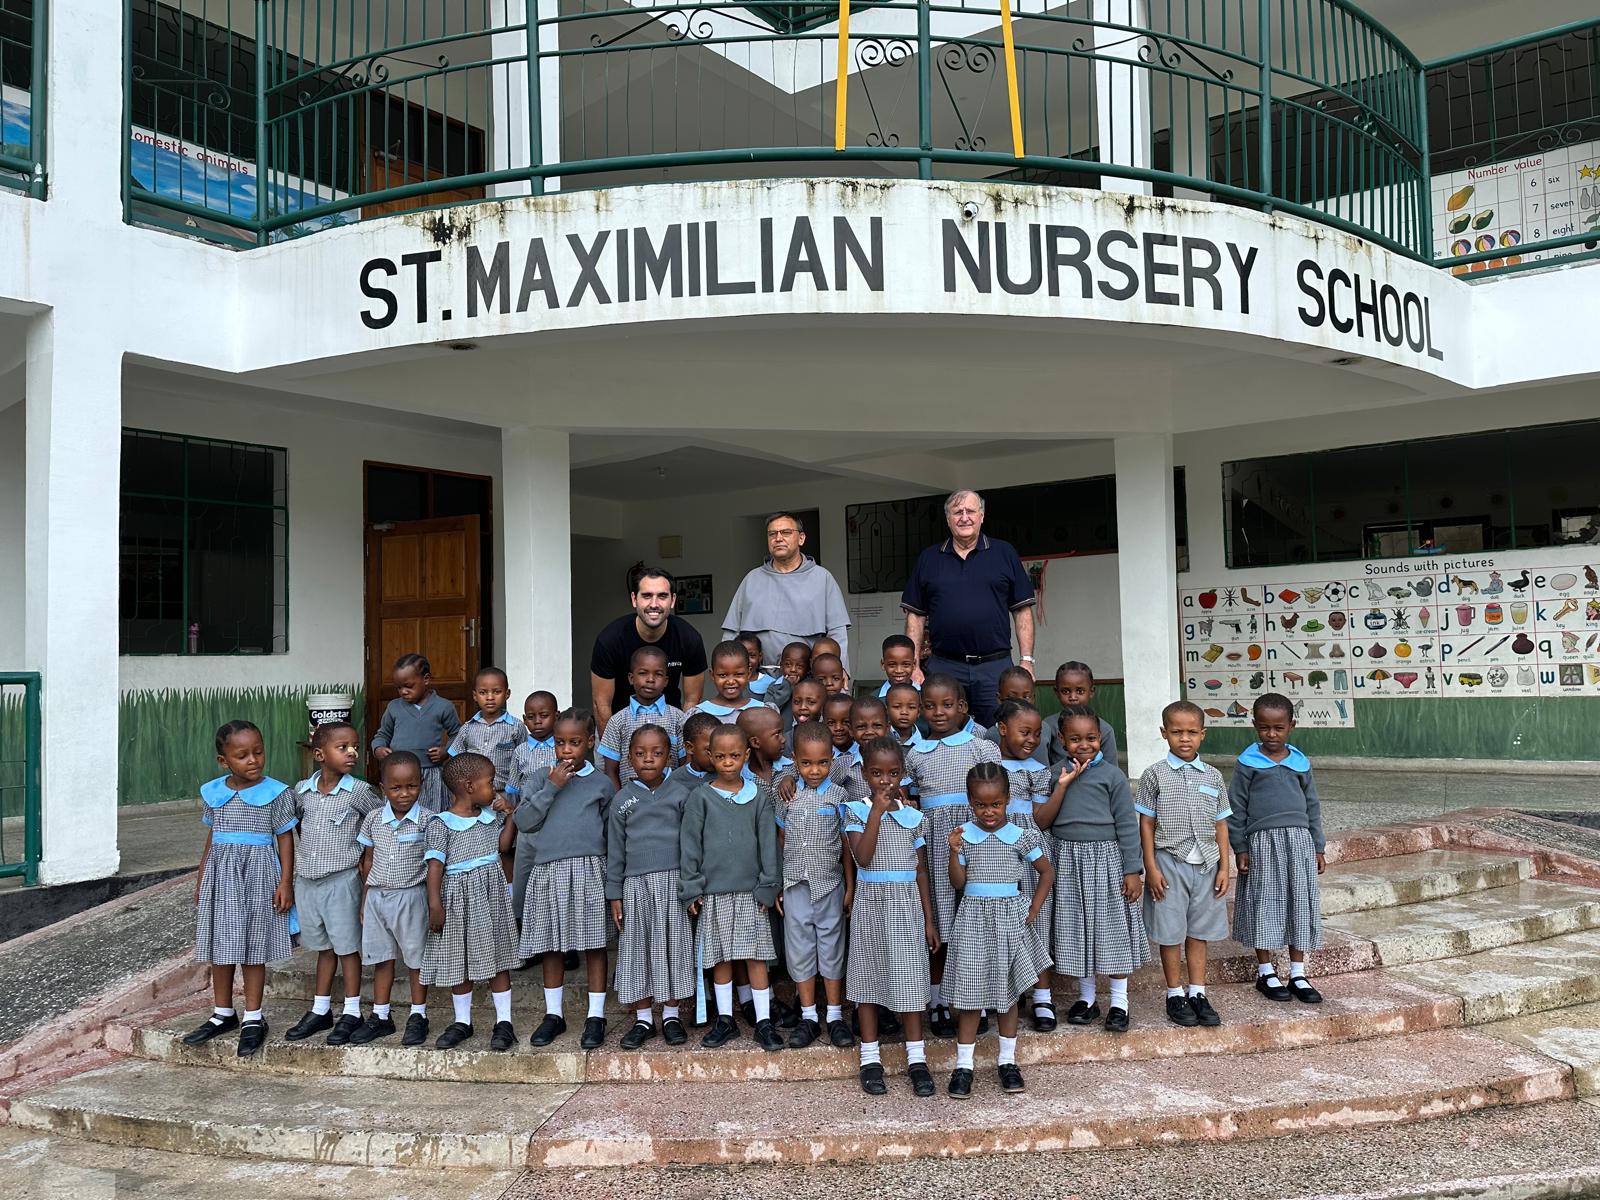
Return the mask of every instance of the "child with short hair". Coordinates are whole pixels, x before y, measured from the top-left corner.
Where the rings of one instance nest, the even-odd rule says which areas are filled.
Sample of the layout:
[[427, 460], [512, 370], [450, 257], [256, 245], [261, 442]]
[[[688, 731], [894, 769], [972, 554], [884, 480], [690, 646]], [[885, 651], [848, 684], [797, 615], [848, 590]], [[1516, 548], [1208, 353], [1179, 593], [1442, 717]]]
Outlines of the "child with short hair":
[[[1003, 1092], [1025, 1091], [1025, 1082], [1016, 1062], [1018, 996], [1048, 969], [1051, 961], [1040, 932], [1039, 918], [1053, 886], [1054, 872], [1038, 830], [1025, 830], [1006, 819], [1011, 788], [1004, 768], [992, 762], [979, 762], [969, 770], [966, 787], [973, 819], [947, 835], [949, 879], [963, 894], [950, 934], [944, 995], [958, 1014], [957, 1062], [948, 1085], [949, 1095], [960, 1100], [971, 1096], [973, 1057], [981, 1011], [992, 1010], [998, 1014], [999, 1036], [998, 1074]], [[1022, 887], [1030, 865], [1037, 876], [1030, 900], [1023, 897]]]
[[[1229, 835], [1238, 873], [1233, 922], [1233, 939], [1255, 949], [1258, 966], [1257, 990], [1271, 1000], [1284, 1001], [1292, 997], [1308, 1004], [1320, 1003], [1323, 997], [1305, 976], [1305, 951], [1321, 948], [1319, 876], [1327, 867], [1319, 798], [1309, 759], [1288, 741], [1295, 727], [1295, 704], [1282, 694], [1268, 693], [1256, 699], [1251, 718], [1259, 741], [1239, 755], [1229, 787]], [[1291, 979], [1287, 989], [1278, 978], [1271, 960], [1274, 950], [1289, 947]]]
[[998, 717], [998, 708], [1009, 702], [1018, 702], [1032, 705], [1035, 697], [1035, 682], [1033, 677], [1024, 667], [1012, 666], [1002, 671], [997, 681], [997, 713], [996, 724], [989, 727], [982, 736], [999, 746], [1000, 740]]
[[882, 697], [887, 712], [891, 733], [906, 748], [920, 736], [919, 724], [921, 709], [920, 689], [909, 683], [891, 684]]
[[[672, 744], [664, 728], [647, 723], [632, 731], [628, 749], [633, 777], [613, 798], [607, 819], [606, 894], [613, 922], [619, 932], [614, 986], [621, 1006], [634, 1011], [636, 1020], [620, 1040], [621, 1049], [636, 1050], [659, 1034], [670, 1045], [681, 1045], [688, 1040], [678, 1005], [695, 991], [694, 938], [688, 913], [678, 897], [681, 819], [686, 790], [665, 784]], [[653, 1004], [659, 999], [663, 1009], [659, 1032], [654, 1020]]]
[[495, 814], [489, 809], [496, 795], [494, 762], [486, 756], [466, 749], [453, 755], [442, 768], [443, 783], [452, 797], [450, 806], [430, 819], [425, 828], [429, 932], [424, 942], [421, 984], [451, 989], [454, 1020], [440, 1033], [434, 1047], [446, 1051], [475, 1036], [471, 1015], [473, 984], [488, 980], [496, 1019], [491, 1033], [490, 1050], [506, 1052], [517, 1043], [511, 1020], [510, 970], [518, 963], [516, 926], [498, 853], [499, 839]]
[[[360, 739], [353, 725], [343, 720], [321, 723], [312, 734], [313, 757], [320, 769], [293, 789], [300, 843], [295, 858], [296, 911], [302, 948], [317, 952], [313, 1006], [284, 1036], [293, 1043], [328, 1030], [328, 1045], [345, 1045], [361, 1024], [361, 928], [362, 884], [358, 866], [362, 852], [357, 840], [363, 820], [384, 802], [375, 788], [352, 774], [360, 758]], [[331, 986], [336, 966], [341, 970], [344, 992], [343, 1011], [336, 1024], [331, 1012]]]
[[834, 758], [850, 761], [849, 757], [855, 746], [853, 731], [854, 699], [846, 693], [835, 693], [829, 695], [824, 703], [821, 716], [822, 722], [829, 732]]
[[[1002, 757], [1001, 766], [1007, 773], [1010, 797], [1006, 813], [1011, 823], [1026, 831], [1039, 831], [1036, 810], [1048, 801], [1053, 791], [1052, 772], [1035, 757], [1041, 736], [1042, 719], [1038, 709], [1031, 703], [1014, 699], [1003, 702], [998, 708], [996, 725]], [[1047, 966], [1031, 989], [1031, 997], [1024, 997], [1032, 1028], [1037, 1032], [1052, 1032], [1058, 1027], [1052, 988], [1052, 972]], [[1047, 947], [1053, 944], [1054, 892], [1047, 898], [1035, 922]]]
[[667, 782], [676, 787], [684, 787], [685, 793], [711, 777], [710, 736], [722, 723], [716, 716], [704, 712], [691, 712], [687, 717], [682, 728], [684, 760], [681, 766], [669, 772]]
[[854, 873], [841, 837], [840, 800], [831, 775], [835, 761], [828, 730], [814, 721], [795, 727], [795, 768], [800, 785], [777, 815], [784, 887], [778, 905], [783, 921], [786, 961], [797, 988], [801, 1008], [800, 1019], [787, 1044], [794, 1050], [813, 1044], [823, 1033], [816, 1002], [816, 976], [822, 976], [828, 1036], [835, 1047], [847, 1048], [856, 1044], [842, 1011], [845, 968], [844, 915], [853, 903]]
[[694, 787], [686, 799], [681, 827], [679, 899], [698, 920], [699, 968], [712, 967], [717, 1015], [701, 1044], [715, 1049], [740, 1036], [733, 1019], [733, 962], [743, 960], [749, 973], [755, 1017], [754, 1037], [763, 1050], [778, 1052], [785, 1045], [772, 1020], [767, 961], [776, 954], [768, 912], [775, 902], [782, 882], [772, 790], [742, 776], [748, 754], [748, 738], [734, 725], [722, 725], [710, 735], [710, 754], [715, 777]]
[[579, 1047], [588, 1051], [603, 1044], [605, 1032], [605, 986], [607, 929], [606, 862], [606, 812], [615, 792], [606, 776], [587, 760], [595, 745], [595, 722], [589, 709], [571, 708], [559, 715], [554, 729], [556, 763], [534, 773], [512, 818], [518, 829], [534, 836], [534, 863], [528, 880], [518, 953], [525, 959], [540, 955], [546, 1014], [529, 1041], [535, 1048], [547, 1045], [567, 1030], [563, 1012], [565, 953], [585, 953], [589, 1004]]
[[748, 741], [749, 757], [744, 774], [746, 778], [775, 788], [781, 776], [792, 768], [792, 762], [785, 752], [785, 741], [781, 718], [776, 711], [769, 708], [747, 709], [739, 714], [736, 724]]
[[1086, 706], [1062, 709], [1061, 734], [1070, 755], [1047, 802], [1036, 809], [1036, 821], [1051, 832], [1056, 869], [1053, 958], [1056, 972], [1078, 978], [1080, 995], [1065, 1018], [1070, 1025], [1088, 1025], [1100, 1017], [1095, 976], [1110, 976], [1110, 1000], [1104, 1023], [1109, 1032], [1122, 1033], [1128, 1030], [1127, 976], [1151, 958], [1140, 905], [1143, 864], [1138, 825], [1126, 776], [1100, 749], [1100, 721]]
[[847, 677], [841, 660], [836, 653], [814, 651], [811, 666], [811, 677], [821, 683], [827, 695], [846, 693]]
[[[971, 818], [965, 787], [966, 774], [977, 762], [1000, 762], [1000, 752], [995, 745], [975, 736], [966, 727], [966, 705], [959, 682], [948, 674], [936, 673], [925, 678], [921, 694], [923, 720], [928, 727], [928, 737], [914, 744], [907, 755], [907, 768], [927, 822], [927, 837], [934, 846], [942, 847], [952, 832]], [[948, 856], [935, 851], [929, 861], [935, 924], [941, 942], [946, 940], [955, 916], [957, 897], [948, 875]], [[956, 1033], [953, 1017], [940, 992], [945, 958], [941, 950], [933, 955], [928, 1003], [930, 1028], [937, 1037], [951, 1037]]]
[[917, 1097], [931, 1097], [936, 1089], [926, 1062], [922, 1012], [929, 993], [929, 957], [941, 947], [930, 889], [923, 814], [908, 803], [900, 785], [906, 766], [903, 748], [893, 738], [883, 737], [862, 746], [864, 776], [871, 800], [846, 802], [843, 831], [857, 867], [857, 889], [851, 906], [846, 995], [856, 1004], [860, 1030], [860, 1086], [867, 1095], [886, 1094], [879, 1042], [880, 1007], [899, 1014], [905, 1033], [909, 1080]]
[[[1198, 759], [1206, 731], [1204, 711], [1191, 701], [1178, 700], [1163, 708], [1161, 733], [1170, 748], [1165, 761], [1151, 765], [1141, 775], [1134, 805], [1139, 818], [1145, 877], [1144, 920], [1151, 939], [1158, 947], [1167, 989], [1166, 1011], [1170, 1021], [1185, 1027], [1220, 1025], [1220, 1019], [1205, 994], [1207, 943], [1228, 937], [1227, 905], [1229, 833], [1227, 822], [1231, 812], [1221, 772]], [[1187, 956], [1189, 990], [1185, 994], [1181, 966]]]
[[[527, 740], [514, 750], [503, 794], [497, 797], [493, 808], [501, 816], [509, 818], [520, 801], [524, 789], [535, 772], [554, 764], [554, 725], [559, 712], [557, 697], [549, 690], [531, 692], [523, 702], [523, 723], [528, 735]], [[505, 821], [501, 833], [501, 848], [503, 857], [509, 845], [513, 858], [512, 887], [512, 912], [520, 926], [525, 901], [527, 880], [531, 872], [535, 850], [533, 835], [521, 833], [512, 821]]]
[[[812, 643], [812, 666], [815, 667], [815, 660], [818, 655], [830, 654], [840, 659], [841, 665], [844, 665], [846, 686], [843, 690], [847, 690], [849, 681], [848, 666], [843, 664], [843, 648], [838, 640], [830, 636], [825, 635], [815, 639]], [[817, 674], [813, 668], [812, 675]]]
[[714, 698], [702, 700], [690, 713], [707, 713], [721, 722], [730, 723], [745, 709], [763, 706], [763, 702], [752, 697], [748, 692], [749, 674], [749, 657], [746, 649], [739, 641], [726, 641], [716, 645], [710, 655], [709, 671], [714, 691]]
[[[1062, 663], [1057, 669], [1053, 684], [1053, 692], [1062, 708], [1082, 706], [1090, 709], [1096, 688], [1092, 669], [1085, 663], [1075, 660]], [[1059, 711], [1046, 719], [1042, 736], [1047, 764], [1053, 768], [1059, 766], [1071, 757], [1061, 735], [1061, 715]], [[1114, 766], [1118, 761], [1118, 745], [1114, 731], [1107, 721], [1097, 718], [1099, 727], [1099, 749]]]
[[[225, 774], [202, 785], [200, 795], [207, 832], [196, 880], [196, 959], [210, 964], [214, 1014], [183, 1038], [185, 1045], [196, 1046], [239, 1029], [237, 1056], [246, 1058], [260, 1051], [269, 1030], [262, 1013], [266, 963], [291, 957], [290, 912], [294, 905], [294, 828], [298, 822], [291, 788], [265, 774], [265, 748], [259, 727], [238, 719], [220, 726], [214, 739], [217, 762]], [[232, 1006], [236, 967], [242, 968], [245, 1013], [242, 1022]]]
[[598, 759], [615, 791], [633, 778], [627, 750], [633, 730], [648, 722], [666, 730], [671, 742], [668, 767], [675, 765], [681, 754], [681, 729], [686, 716], [681, 710], [667, 702], [664, 694], [668, 685], [668, 655], [660, 645], [644, 645], [633, 652], [627, 679], [633, 691], [626, 708], [613, 714], [598, 745]]
[[790, 710], [791, 722], [786, 733], [786, 753], [793, 757], [792, 731], [795, 726], [811, 721], [821, 721], [822, 709], [828, 694], [822, 684], [814, 678], [804, 678], [794, 685], [790, 700]]
[[885, 682], [877, 693], [880, 699], [885, 698], [890, 688], [898, 684], [904, 684], [915, 688], [914, 676], [918, 665], [915, 642], [904, 634], [894, 634], [885, 638], [882, 643], [880, 666], [885, 676]]
[[421, 766], [414, 753], [396, 751], [386, 757], [379, 771], [384, 806], [368, 814], [356, 839], [362, 850], [359, 871], [364, 882], [360, 962], [373, 968], [373, 1005], [366, 1021], [350, 1035], [350, 1045], [364, 1045], [397, 1032], [390, 1007], [397, 962], [403, 962], [410, 973], [411, 1008], [401, 1045], [418, 1047], [428, 1037], [427, 990], [419, 978], [428, 926], [424, 824], [433, 814], [420, 806]]
[[528, 740], [524, 725], [508, 713], [509, 685], [505, 671], [491, 666], [479, 669], [474, 678], [473, 697], [479, 708], [471, 718], [462, 724], [448, 747], [447, 754], [453, 756], [466, 752], [478, 753], [490, 759], [495, 771], [494, 788], [496, 793], [504, 793], [515, 751]]
[[449, 803], [440, 779], [439, 766], [447, 756], [446, 749], [461, 727], [461, 721], [454, 704], [433, 690], [430, 661], [420, 654], [409, 653], [399, 657], [394, 664], [392, 678], [399, 695], [386, 706], [378, 731], [370, 741], [374, 754], [379, 763], [392, 752], [406, 750], [417, 756], [422, 765], [422, 788], [418, 801], [429, 811], [438, 811]]

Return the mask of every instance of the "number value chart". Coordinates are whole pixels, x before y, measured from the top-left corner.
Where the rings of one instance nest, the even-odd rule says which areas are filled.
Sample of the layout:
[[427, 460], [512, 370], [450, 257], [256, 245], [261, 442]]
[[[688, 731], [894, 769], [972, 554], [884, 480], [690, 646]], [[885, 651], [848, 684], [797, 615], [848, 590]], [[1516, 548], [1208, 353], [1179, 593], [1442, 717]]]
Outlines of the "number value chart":
[[1499, 249], [1505, 256], [1450, 268], [1457, 275], [1584, 251], [1587, 244], [1548, 250], [1538, 248], [1539, 241], [1591, 232], [1600, 246], [1600, 142], [1589, 141], [1433, 176], [1431, 193], [1436, 257], [1442, 260]]

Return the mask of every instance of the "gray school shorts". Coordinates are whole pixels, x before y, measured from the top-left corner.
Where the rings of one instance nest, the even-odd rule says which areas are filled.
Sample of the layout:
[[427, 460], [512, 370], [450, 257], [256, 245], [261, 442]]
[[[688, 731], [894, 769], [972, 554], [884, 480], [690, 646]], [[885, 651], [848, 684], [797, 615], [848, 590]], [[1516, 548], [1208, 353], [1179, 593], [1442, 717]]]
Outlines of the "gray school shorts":
[[422, 966], [424, 941], [428, 930], [428, 911], [425, 883], [413, 887], [369, 889], [363, 911], [361, 942], [362, 964], [370, 966], [392, 961], [414, 970]]
[[803, 882], [783, 889], [783, 932], [786, 967], [791, 978], [797, 981], [820, 975], [827, 979], [843, 979], [845, 966], [843, 899], [844, 888], [842, 884], [821, 898], [814, 899], [809, 884]]
[[1180, 861], [1164, 850], [1156, 850], [1157, 862], [1167, 882], [1166, 894], [1159, 903], [1150, 896], [1147, 884], [1143, 902], [1146, 931], [1150, 941], [1162, 946], [1180, 945], [1188, 938], [1209, 942], [1225, 940], [1229, 935], [1226, 899], [1212, 894], [1217, 868]]
[[312, 881], [300, 878], [295, 879], [295, 908], [300, 926], [300, 943], [303, 948], [320, 951], [330, 949], [340, 956], [358, 953], [361, 944], [360, 909], [361, 881], [356, 866]]

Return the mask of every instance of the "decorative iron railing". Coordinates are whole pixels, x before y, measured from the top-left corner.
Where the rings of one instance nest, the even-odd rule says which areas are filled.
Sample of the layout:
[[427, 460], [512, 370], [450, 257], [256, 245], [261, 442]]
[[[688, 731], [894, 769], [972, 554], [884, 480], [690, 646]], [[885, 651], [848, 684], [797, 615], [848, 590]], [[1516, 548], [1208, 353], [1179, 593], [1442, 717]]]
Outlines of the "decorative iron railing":
[[45, 197], [47, 183], [45, 167], [46, 129], [46, 19], [48, 8], [45, 0], [0, 0], [0, 186], [26, 193], [41, 200]]

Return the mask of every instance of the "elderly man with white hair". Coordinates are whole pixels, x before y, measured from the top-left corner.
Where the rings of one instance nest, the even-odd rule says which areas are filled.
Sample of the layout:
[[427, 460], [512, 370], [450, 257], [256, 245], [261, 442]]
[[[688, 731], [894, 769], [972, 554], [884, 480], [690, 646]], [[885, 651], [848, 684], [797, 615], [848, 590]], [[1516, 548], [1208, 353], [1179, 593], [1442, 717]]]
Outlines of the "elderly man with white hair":
[[950, 537], [921, 551], [900, 601], [906, 616], [906, 635], [912, 640], [927, 673], [941, 672], [954, 676], [966, 688], [972, 718], [981, 726], [993, 724], [999, 675], [1011, 665], [1012, 623], [1022, 666], [1033, 674], [1035, 590], [1013, 545], [982, 533], [986, 505], [978, 493], [966, 489], [953, 492], [944, 503]]

